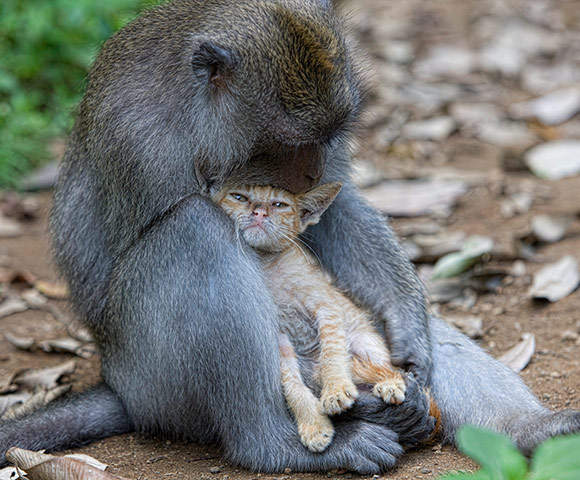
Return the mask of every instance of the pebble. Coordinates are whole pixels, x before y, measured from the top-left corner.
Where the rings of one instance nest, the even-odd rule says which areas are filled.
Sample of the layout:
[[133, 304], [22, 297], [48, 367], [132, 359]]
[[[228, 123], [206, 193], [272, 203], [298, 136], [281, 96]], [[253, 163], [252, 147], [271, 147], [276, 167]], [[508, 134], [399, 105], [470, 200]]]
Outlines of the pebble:
[[214, 466], [209, 469], [210, 473], [215, 474], [219, 473], [221, 471], [220, 467]]
[[284, 469], [284, 473], [289, 474], [292, 472], [291, 468], [288, 467]]
[[550, 372], [552, 373], [550, 374], [552, 378], [561, 378], [562, 376], [562, 374], [561, 373], [557, 371], [552, 371], [554, 372]]
[[428, 468], [423, 468], [421, 471], [422, 474], [428, 474], [432, 472], [432, 470]]
[[567, 330], [562, 333], [561, 338], [564, 341], [576, 341], [580, 336], [577, 332], [571, 330]]

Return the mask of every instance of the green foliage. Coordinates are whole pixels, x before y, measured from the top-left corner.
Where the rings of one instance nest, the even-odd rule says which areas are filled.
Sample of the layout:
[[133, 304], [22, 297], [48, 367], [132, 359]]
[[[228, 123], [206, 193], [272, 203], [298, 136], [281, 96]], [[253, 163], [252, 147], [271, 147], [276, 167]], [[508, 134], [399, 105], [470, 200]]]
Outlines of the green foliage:
[[51, 138], [65, 135], [70, 128], [73, 111], [82, 94], [84, 78], [98, 48], [106, 38], [128, 21], [143, 7], [152, 4], [143, 0], [48, 0], [1, 0], [0, 5], [0, 105], [0, 186], [15, 185], [22, 172], [48, 159], [47, 144]]
[[442, 476], [443, 480], [580, 480], [580, 435], [563, 436], [549, 439], [537, 448], [532, 458], [530, 470], [527, 460], [515, 447], [508, 437], [487, 430], [466, 426], [461, 429], [458, 434], [458, 442], [460, 450], [478, 462], [482, 468], [474, 473], [453, 473]]

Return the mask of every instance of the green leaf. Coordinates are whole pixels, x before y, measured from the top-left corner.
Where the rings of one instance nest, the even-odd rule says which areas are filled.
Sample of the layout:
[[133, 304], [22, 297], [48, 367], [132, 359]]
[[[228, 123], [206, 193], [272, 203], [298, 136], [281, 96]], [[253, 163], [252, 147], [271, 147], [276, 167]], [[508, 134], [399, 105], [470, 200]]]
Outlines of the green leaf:
[[532, 463], [532, 474], [530, 480], [578, 480], [580, 477], [580, 435], [573, 435], [571, 436], [564, 436], [548, 439], [538, 447], [533, 456]]
[[470, 426], [465, 426], [458, 431], [457, 438], [459, 449], [482, 465], [482, 470], [493, 480], [524, 480], [528, 470], [527, 461], [523, 456], [516, 448], [507, 436], [498, 434], [491, 431], [477, 428]]
[[442, 257], [436, 262], [432, 275], [432, 279], [441, 278], [446, 278], [455, 276], [465, 271], [480, 260], [483, 254], [490, 252], [493, 248], [493, 241], [491, 238], [477, 235], [473, 235], [467, 239], [461, 251], [450, 253]]

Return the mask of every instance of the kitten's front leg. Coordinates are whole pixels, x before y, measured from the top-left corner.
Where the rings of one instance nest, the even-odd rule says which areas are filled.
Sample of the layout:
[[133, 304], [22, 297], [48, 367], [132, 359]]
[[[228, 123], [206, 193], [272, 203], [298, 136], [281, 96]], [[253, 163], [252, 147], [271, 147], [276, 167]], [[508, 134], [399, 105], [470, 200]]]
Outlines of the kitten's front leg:
[[350, 357], [342, 315], [337, 308], [338, 304], [332, 303], [332, 296], [330, 306], [319, 306], [315, 316], [319, 323], [319, 331], [321, 350], [319, 368], [319, 374], [322, 386], [321, 397], [322, 408], [329, 415], [337, 415], [352, 407], [358, 396], [358, 390], [352, 380], [350, 368]]
[[299, 434], [303, 445], [313, 452], [322, 452], [331, 444], [334, 434], [334, 429], [331, 421], [321, 409], [319, 402], [312, 392], [304, 383], [301, 376], [298, 362], [295, 351], [288, 336], [280, 333], [278, 337], [280, 353], [281, 381], [286, 401], [296, 420]]

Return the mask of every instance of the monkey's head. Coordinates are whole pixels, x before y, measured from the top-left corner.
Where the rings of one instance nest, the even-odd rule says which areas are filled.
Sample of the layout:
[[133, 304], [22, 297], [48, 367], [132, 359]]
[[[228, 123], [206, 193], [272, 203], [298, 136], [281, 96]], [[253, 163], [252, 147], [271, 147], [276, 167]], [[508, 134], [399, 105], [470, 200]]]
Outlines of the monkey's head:
[[[167, 158], [165, 165], [173, 179], [181, 177], [184, 165], [211, 183], [234, 177], [253, 183], [270, 184], [295, 192], [306, 191], [318, 183], [328, 162], [337, 161], [334, 153], [355, 121], [361, 108], [363, 89], [351, 46], [332, 7], [322, 0], [211, 0], [205, 1], [177, 0], [148, 12], [124, 28], [107, 43], [93, 69], [82, 110], [91, 105], [91, 128], [110, 130], [102, 135], [109, 144], [122, 136], [122, 157], [132, 159], [131, 169], [151, 168], [154, 175], [165, 177], [159, 170], [159, 159]], [[153, 156], [158, 160], [149, 162], [139, 160]]]

